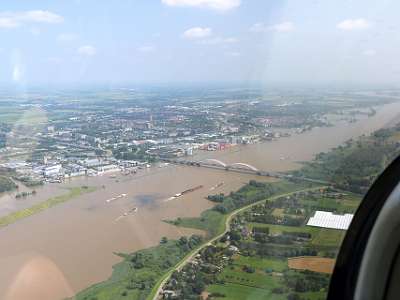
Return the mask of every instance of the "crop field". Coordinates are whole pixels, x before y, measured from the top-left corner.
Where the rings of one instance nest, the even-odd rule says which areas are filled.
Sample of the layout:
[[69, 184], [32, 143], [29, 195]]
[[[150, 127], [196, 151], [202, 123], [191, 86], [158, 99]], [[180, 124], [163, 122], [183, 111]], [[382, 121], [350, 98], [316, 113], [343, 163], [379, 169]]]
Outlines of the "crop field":
[[289, 268], [299, 270], [306, 270], [323, 273], [331, 274], [333, 271], [335, 260], [331, 258], [319, 257], [309, 257], [301, 256], [303, 257], [298, 257], [288, 258], [288, 264]]

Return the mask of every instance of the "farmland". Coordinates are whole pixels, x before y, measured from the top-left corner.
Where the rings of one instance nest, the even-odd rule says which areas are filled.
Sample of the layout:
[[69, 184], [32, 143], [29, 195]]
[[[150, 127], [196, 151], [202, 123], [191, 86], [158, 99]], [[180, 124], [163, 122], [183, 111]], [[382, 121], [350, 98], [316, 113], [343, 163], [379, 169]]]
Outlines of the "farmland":
[[335, 260], [331, 258], [317, 257], [296, 257], [294, 258], [289, 258], [288, 260], [288, 264], [289, 268], [293, 269], [302, 270], [309, 270], [315, 272], [326, 273], [331, 274], [333, 270]]

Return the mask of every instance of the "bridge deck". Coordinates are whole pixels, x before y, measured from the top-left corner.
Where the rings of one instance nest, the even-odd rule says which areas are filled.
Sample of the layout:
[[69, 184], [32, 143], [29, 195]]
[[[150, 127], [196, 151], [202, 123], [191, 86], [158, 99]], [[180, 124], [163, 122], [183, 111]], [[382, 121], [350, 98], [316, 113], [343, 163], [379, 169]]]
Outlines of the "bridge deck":
[[175, 164], [216, 169], [219, 170], [242, 173], [247, 174], [251, 174], [259, 176], [271, 177], [276, 178], [292, 180], [298, 180], [310, 182], [320, 184], [330, 184], [329, 182], [321, 180], [303, 177], [299, 177], [277, 172], [272, 172], [259, 170], [251, 165], [243, 163], [235, 163], [229, 165], [221, 161], [214, 159], [209, 159], [201, 161], [178, 160], [170, 159], [163, 159], [163, 161]]

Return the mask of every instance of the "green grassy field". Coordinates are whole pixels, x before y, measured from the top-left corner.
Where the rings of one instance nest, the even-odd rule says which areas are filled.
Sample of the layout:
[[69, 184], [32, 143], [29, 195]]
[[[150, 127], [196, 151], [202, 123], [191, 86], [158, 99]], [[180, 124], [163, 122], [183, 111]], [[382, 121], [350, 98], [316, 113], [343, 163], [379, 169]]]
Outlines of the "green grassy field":
[[275, 272], [282, 272], [288, 268], [287, 260], [285, 259], [273, 258], [267, 258], [251, 257], [239, 255], [234, 259], [234, 265], [241, 266], [246, 266], [244, 265], [250, 266], [257, 269], [263, 270], [270, 269]]
[[326, 229], [321, 229], [315, 228], [318, 229], [314, 231], [313, 238], [311, 243], [314, 245], [319, 246], [331, 247], [335, 247], [335, 246], [339, 248], [341, 244], [346, 233], [344, 230]]
[[345, 235], [345, 231], [341, 230], [320, 228], [316, 227], [306, 226], [298, 226], [300, 227], [292, 226], [274, 225], [270, 224], [256, 223], [248, 223], [249, 230], [256, 226], [257, 227], [269, 227], [270, 233], [275, 234], [279, 234], [285, 232], [303, 232], [312, 234], [311, 244], [316, 246], [335, 247], [339, 247]]
[[300, 202], [304, 207], [313, 207], [324, 210], [330, 211], [334, 211], [338, 213], [345, 213], [354, 212], [360, 204], [360, 197], [357, 198], [353, 197], [347, 197], [344, 199], [335, 199], [323, 197], [320, 197], [314, 200], [308, 199], [301, 199]]
[[[280, 296], [272, 295], [272, 289], [284, 286], [283, 278], [277, 274], [272, 275], [272, 272], [282, 272], [287, 269], [287, 260], [278, 258], [266, 258], [248, 257], [240, 255], [235, 255], [234, 260], [232, 265], [225, 267], [223, 271], [218, 276], [219, 280], [223, 280], [224, 284], [219, 284], [211, 285], [207, 290], [210, 292], [214, 292], [218, 291], [226, 295], [227, 299], [253, 299], [253, 293], [256, 293], [256, 297], [260, 297], [260, 299], [281, 299]], [[244, 270], [244, 266], [253, 267], [255, 272], [249, 273]], [[230, 294], [233, 292], [230, 289], [234, 286], [235, 296]]]
[[340, 206], [339, 202], [338, 204], [334, 199], [325, 198], [321, 197], [315, 200], [301, 199], [300, 202], [303, 206], [308, 207], [306, 206], [314, 207], [312, 206], [318, 207], [322, 209], [322, 208], [326, 210], [331, 211], [337, 210]]
[[[285, 272], [288, 268], [286, 259], [274, 258], [273, 257], [267, 258], [248, 257], [240, 255], [235, 255], [233, 264], [226, 267], [218, 277], [224, 283], [213, 284], [207, 287], [207, 293], [217, 293], [225, 295], [225, 297], [213, 297], [213, 299], [227, 299], [231, 300], [240, 299], [287, 299], [288, 292], [283, 278], [277, 274], [272, 275], [271, 271], [276, 272]], [[303, 299], [317, 300], [322, 299], [326, 296], [325, 291], [316, 292], [298, 293]], [[243, 266], [250, 266], [255, 269], [255, 273], [248, 273], [244, 271]], [[276, 288], [283, 288], [283, 294], [274, 294], [273, 291]]]
[[341, 208], [350, 209], [354, 211], [354, 213], [360, 204], [362, 200], [360, 197], [348, 197], [345, 199], [341, 200], [341, 206], [343, 207], [339, 207], [339, 212], [341, 212]]
[[325, 291], [321, 291], [319, 292], [314, 292], [298, 293], [303, 299], [312, 300], [326, 300], [327, 296], [327, 293]]
[[31, 216], [61, 203], [68, 201], [81, 195], [82, 194], [92, 192], [97, 189], [94, 187], [89, 187], [84, 186], [80, 187], [68, 188], [68, 193], [55, 197], [50, 198], [42, 202], [25, 209], [20, 210], [12, 213], [6, 216], [0, 218], [0, 228], [11, 224], [21, 219]]
[[286, 300], [287, 298], [285, 294], [280, 295], [274, 294], [269, 290], [258, 288], [250, 287], [239, 284], [229, 283], [222, 284], [224, 285], [216, 284], [211, 285], [207, 288], [207, 292], [212, 293], [219, 293], [225, 295], [225, 297], [213, 297], [213, 299], [220, 299], [220, 300], [224, 299], [235, 300], [262, 300], [266, 299], [273, 300]]
[[210, 238], [211, 237], [216, 235], [224, 231], [225, 225], [226, 216], [214, 210], [209, 209], [203, 212], [199, 218], [195, 217], [196, 218], [180, 218], [174, 221], [165, 221], [173, 225], [184, 227], [198, 229], [206, 231]]
[[223, 279], [226, 282], [240, 284], [247, 286], [266, 289], [271, 289], [282, 286], [282, 281], [281, 277], [268, 275], [264, 272], [258, 272], [258, 270], [254, 273], [248, 273], [242, 270], [240, 267], [234, 266], [232, 270], [230, 267], [225, 268], [220, 275], [219, 278]]

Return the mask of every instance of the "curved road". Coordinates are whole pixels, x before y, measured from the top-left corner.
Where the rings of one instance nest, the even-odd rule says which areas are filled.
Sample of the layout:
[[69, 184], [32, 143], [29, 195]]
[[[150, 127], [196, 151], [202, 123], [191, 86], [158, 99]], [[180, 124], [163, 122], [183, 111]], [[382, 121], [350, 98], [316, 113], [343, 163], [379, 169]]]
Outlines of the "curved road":
[[169, 279], [171, 274], [176, 270], [180, 270], [185, 264], [192, 260], [194, 256], [195, 256], [203, 249], [219, 239], [223, 236], [229, 231], [230, 227], [230, 223], [233, 217], [242, 212], [246, 210], [267, 200], [274, 200], [278, 198], [287, 196], [292, 195], [299, 192], [303, 192], [308, 191], [315, 190], [325, 187], [323, 186], [319, 186], [317, 187], [307, 188], [273, 196], [253, 203], [238, 209], [230, 213], [227, 217], [225, 223], [225, 227], [224, 231], [205, 243], [200, 246], [194, 250], [189, 254], [171, 270], [166, 274], [165, 273], [164, 277], [159, 284], [158, 282], [158, 287], [153, 297], [150, 295], [149, 299], [157, 300], [160, 293], [163, 287]]

